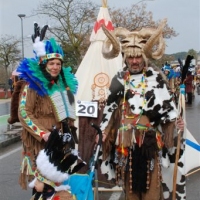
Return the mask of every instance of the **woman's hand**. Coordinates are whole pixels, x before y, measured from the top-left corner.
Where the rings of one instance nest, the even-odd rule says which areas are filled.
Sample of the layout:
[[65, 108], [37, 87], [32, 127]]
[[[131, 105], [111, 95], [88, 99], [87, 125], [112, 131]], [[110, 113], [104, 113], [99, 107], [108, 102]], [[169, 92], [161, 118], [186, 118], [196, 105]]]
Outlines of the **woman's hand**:
[[48, 132], [44, 134], [43, 133], [42, 137], [45, 142], [47, 142], [50, 134], [52, 133], [50, 132]]

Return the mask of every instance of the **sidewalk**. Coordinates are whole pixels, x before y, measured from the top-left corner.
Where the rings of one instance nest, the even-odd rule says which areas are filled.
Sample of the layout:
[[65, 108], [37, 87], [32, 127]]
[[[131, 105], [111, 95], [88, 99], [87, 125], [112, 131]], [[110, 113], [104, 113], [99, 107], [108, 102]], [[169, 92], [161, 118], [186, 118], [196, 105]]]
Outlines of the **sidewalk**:
[[[5, 95], [5, 93], [3, 89], [1, 87], [0, 90], [0, 99], [4, 99]], [[9, 89], [7, 94], [8, 96], [8, 98], [11, 98], [11, 94]]]
[[6, 147], [19, 141], [20, 141], [21, 137], [22, 128], [20, 124], [19, 126], [20, 123], [16, 123], [12, 125], [7, 124], [9, 125], [7, 126], [11, 128], [8, 128], [6, 132], [2, 134], [0, 134], [0, 149]]
[[4, 140], [0, 140], [0, 149], [3, 148], [4, 148], [17, 142], [21, 140], [21, 134], [16, 136], [15, 136], [11, 138], [8, 138]]
[[[20, 131], [19, 126], [18, 124], [11, 125], [7, 124], [7, 131], [3, 133], [0, 134], [0, 149], [10, 145], [19, 141], [20, 141], [21, 135], [21, 129]], [[7, 98], [9, 99], [0, 99], [0, 104], [2, 104], [9, 103], [11, 100], [11, 98]]]
[[0, 100], [0, 104], [3, 103], [10, 102], [11, 100], [11, 98], [3, 99], [2, 97]]

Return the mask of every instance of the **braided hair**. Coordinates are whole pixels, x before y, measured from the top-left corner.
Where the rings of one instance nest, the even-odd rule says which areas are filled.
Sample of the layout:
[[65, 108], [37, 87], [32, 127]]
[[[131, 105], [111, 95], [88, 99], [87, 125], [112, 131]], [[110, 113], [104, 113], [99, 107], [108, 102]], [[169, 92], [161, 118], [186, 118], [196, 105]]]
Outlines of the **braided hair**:
[[74, 96], [72, 92], [70, 90], [69, 86], [67, 84], [64, 74], [63, 68], [61, 68], [61, 72], [60, 73], [63, 81], [66, 89], [67, 89], [67, 93], [70, 104], [73, 104], [75, 100], [74, 101]]

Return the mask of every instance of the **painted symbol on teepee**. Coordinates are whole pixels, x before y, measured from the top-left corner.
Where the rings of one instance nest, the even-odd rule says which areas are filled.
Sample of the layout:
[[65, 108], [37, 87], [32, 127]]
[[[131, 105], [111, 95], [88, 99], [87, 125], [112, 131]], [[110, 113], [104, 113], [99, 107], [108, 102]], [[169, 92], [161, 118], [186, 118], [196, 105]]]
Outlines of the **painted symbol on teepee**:
[[[91, 88], [92, 88], [93, 94], [93, 100], [98, 99], [102, 101], [106, 100], [107, 94], [107, 90], [109, 87], [110, 83], [110, 79], [108, 75], [104, 73], [101, 73], [97, 74], [94, 78], [94, 83]], [[101, 96], [97, 98], [95, 94], [98, 94], [98, 96]]]
[[97, 20], [94, 26], [94, 30], [96, 34], [97, 32], [97, 31], [102, 27], [100, 26], [104, 24], [109, 31], [114, 30], [114, 28], [111, 21], [108, 21], [107, 26], [104, 19], [102, 19], [98, 21]]
[[101, 73], [97, 74], [94, 78], [94, 84], [98, 87], [103, 87], [108, 86], [109, 82], [109, 76], [107, 74], [103, 73]]
[[103, 89], [99, 89], [98, 94], [102, 96], [103, 94], [104, 96], [105, 91]]

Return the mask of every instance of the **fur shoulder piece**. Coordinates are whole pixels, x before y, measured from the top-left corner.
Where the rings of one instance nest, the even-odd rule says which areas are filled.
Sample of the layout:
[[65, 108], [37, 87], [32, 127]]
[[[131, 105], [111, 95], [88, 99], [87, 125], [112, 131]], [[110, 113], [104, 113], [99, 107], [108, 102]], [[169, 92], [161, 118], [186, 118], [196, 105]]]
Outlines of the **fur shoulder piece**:
[[[29, 59], [25, 58], [20, 64], [17, 69], [17, 73], [18, 71], [20, 73], [20, 77], [28, 83], [29, 83], [29, 88], [30, 88], [36, 91], [38, 95], [42, 96], [47, 95], [51, 95], [56, 91], [62, 91], [66, 90], [65, 85], [62, 79], [61, 75], [59, 75], [59, 87], [57, 84], [53, 84], [52, 87], [49, 87], [49, 80], [44, 76], [36, 59]], [[78, 82], [74, 74], [72, 74], [71, 69], [71, 67], [63, 67], [64, 76], [68, 86], [69, 86], [71, 92], [74, 94], [77, 92], [78, 84]]]
[[18, 115], [18, 109], [20, 96], [23, 89], [26, 83], [25, 81], [21, 80], [19, 81], [17, 81], [15, 86], [14, 89], [11, 99], [10, 112], [10, 116], [7, 121], [10, 124], [12, 124], [16, 122], [19, 122]]

